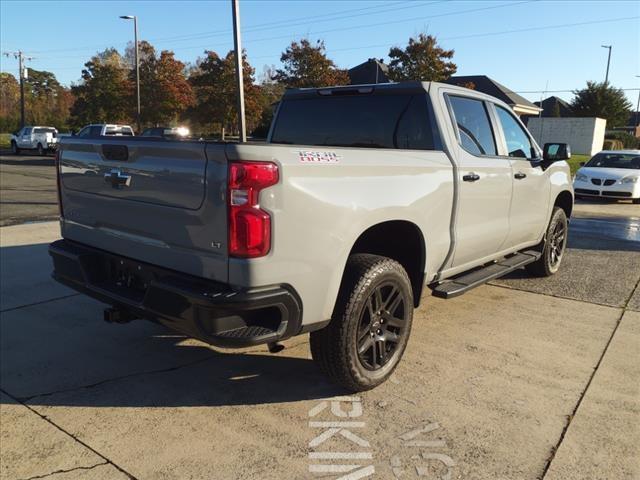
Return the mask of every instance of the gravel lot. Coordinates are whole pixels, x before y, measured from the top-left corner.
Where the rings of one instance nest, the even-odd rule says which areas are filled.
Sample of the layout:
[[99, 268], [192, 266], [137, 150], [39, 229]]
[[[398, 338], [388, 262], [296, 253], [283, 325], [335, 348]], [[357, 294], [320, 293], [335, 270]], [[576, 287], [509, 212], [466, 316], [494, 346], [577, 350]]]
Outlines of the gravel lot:
[[[404, 479], [423, 478], [480, 479], [639, 479], [640, 471], [640, 207], [630, 204], [577, 204], [577, 217], [571, 226], [570, 247], [562, 271], [552, 279], [534, 280], [517, 273], [447, 302], [427, 295], [415, 314], [414, 327], [405, 358], [391, 380], [373, 391], [351, 397], [327, 383], [310, 359], [307, 336], [289, 339], [283, 352], [271, 356], [264, 347], [224, 352], [143, 321], [114, 326], [102, 322], [102, 305], [52, 282], [46, 246], [59, 235], [55, 221], [0, 228], [0, 395], [0, 478], [101, 479], [255, 479], [356, 478]], [[3, 225], [57, 214], [55, 184], [49, 158], [0, 156], [2, 219]]]

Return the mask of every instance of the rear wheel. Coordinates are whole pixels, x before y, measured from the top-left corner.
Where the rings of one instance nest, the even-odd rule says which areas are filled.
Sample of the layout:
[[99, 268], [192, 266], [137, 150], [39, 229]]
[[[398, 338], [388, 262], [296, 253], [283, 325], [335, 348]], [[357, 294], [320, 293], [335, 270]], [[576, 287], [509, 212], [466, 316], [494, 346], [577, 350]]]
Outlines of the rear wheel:
[[531, 274], [535, 276], [544, 277], [554, 275], [559, 270], [566, 248], [568, 237], [568, 221], [565, 211], [559, 207], [554, 207], [549, 225], [546, 232], [545, 237], [540, 247], [543, 254], [540, 259], [526, 266], [526, 270]]
[[42, 144], [39, 143], [37, 146], [37, 153], [39, 156], [43, 156], [45, 153], [45, 151], [42, 145]]
[[14, 155], [18, 155], [20, 154], [20, 150], [18, 147], [16, 142], [12, 140], [11, 145], [11, 150]]
[[388, 258], [369, 254], [356, 254], [349, 258], [332, 319], [326, 328], [311, 333], [310, 342], [312, 356], [327, 376], [334, 382], [351, 391], [362, 391], [370, 389], [382, 383], [392, 374], [403, 355], [411, 329], [413, 312], [413, 296], [410, 281], [406, 272], [400, 264]]
[[633, 204], [640, 204], [640, 198], [636, 199], [634, 199], [632, 200]]

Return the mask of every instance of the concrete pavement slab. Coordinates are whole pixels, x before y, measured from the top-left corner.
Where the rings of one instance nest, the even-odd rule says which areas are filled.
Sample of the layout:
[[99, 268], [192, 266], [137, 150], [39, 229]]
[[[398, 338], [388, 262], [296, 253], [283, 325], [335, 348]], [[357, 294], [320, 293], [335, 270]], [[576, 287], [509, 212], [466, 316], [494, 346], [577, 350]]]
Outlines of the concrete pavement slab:
[[0, 307], [2, 311], [76, 293], [51, 279], [51, 263], [47, 249], [49, 243], [59, 237], [59, 222], [46, 222], [0, 228]]
[[632, 480], [640, 478], [640, 377], [640, 312], [626, 312], [614, 336], [586, 394], [545, 477], [545, 480], [617, 479]]
[[13, 395], [21, 398], [98, 383], [115, 377], [171, 368], [199, 361], [213, 354], [201, 343], [173, 333], [158, 324], [140, 320], [126, 325], [108, 324], [101, 319], [105, 305], [81, 295], [0, 313], [0, 383], [4, 389]]
[[56, 471], [90, 467], [105, 462], [102, 458], [91, 451], [26, 407], [14, 401], [8, 396], [0, 391], [0, 443], [1, 447], [0, 464], [0, 478], [8, 480], [13, 479], [22, 479], [46, 475]]
[[[453, 478], [504, 479], [535, 478], [540, 475], [619, 317], [620, 310], [497, 287], [484, 287], [449, 302], [427, 297], [425, 306], [416, 311], [414, 329], [405, 358], [391, 381], [372, 391], [354, 396], [361, 404], [361, 426], [352, 429], [367, 444], [357, 444], [344, 438], [331, 438], [316, 449], [309, 444], [326, 429], [309, 426], [311, 411], [320, 411], [313, 419], [332, 420], [322, 408], [322, 399], [344, 393], [327, 383], [310, 360], [305, 337], [290, 340], [281, 355], [268, 355], [263, 347], [240, 353], [218, 354], [203, 362], [146, 375], [125, 376], [128, 370], [137, 370], [138, 356], [131, 356], [129, 341], [108, 344], [113, 350], [111, 368], [124, 378], [77, 390], [31, 398], [28, 405], [74, 434], [138, 478], [196, 478], [255, 479], [308, 478], [310, 465], [331, 463], [307, 457], [310, 452], [327, 451], [370, 453], [372, 462], [380, 478], [400, 478], [403, 472], [453, 472]], [[96, 360], [90, 347], [73, 352], [82, 342], [82, 332], [67, 351], [74, 359], [78, 378], [92, 378]], [[181, 352], [179, 347], [164, 345], [164, 355], [169, 357]], [[20, 371], [25, 358], [15, 355], [12, 368]], [[83, 329], [86, 343], [95, 346], [90, 329]], [[45, 374], [64, 378], [57, 368], [50, 368]], [[46, 357], [46, 344], [33, 354]], [[12, 388], [21, 388], [17, 377]], [[42, 379], [46, 372], [35, 372]], [[36, 337], [40, 327], [34, 323]], [[56, 327], [65, 331], [63, 322]]]

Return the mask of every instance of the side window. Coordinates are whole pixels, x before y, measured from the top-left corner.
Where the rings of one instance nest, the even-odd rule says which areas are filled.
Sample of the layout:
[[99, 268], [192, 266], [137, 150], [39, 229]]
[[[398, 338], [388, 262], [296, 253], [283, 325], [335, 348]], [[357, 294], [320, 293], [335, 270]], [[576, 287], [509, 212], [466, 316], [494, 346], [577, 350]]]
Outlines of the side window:
[[88, 136], [93, 137], [97, 137], [101, 135], [102, 127], [100, 126], [91, 126], [89, 131]]
[[496, 105], [496, 111], [504, 133], [508, 154], [510, 157], [525, 158], [531, 159], [536, 157], [536, 152], [533, 147], [528, 135], [516, 120], [511, 113], [502, 107]]
[[24, 137], [25, 136], [27, 136], [31, 135], [32, 129], [32, 128], [28, 127], [30, 128], [25, 128], [23, 132]]
[[461, 141], [462, 147], [471, 154], [478, 155], [497, 155], [496, 145], [489, 117], [483, 101], [469, 98], [454, 96], [449, 96], [449, 100], [454, 114]]
[[89, 135], [90, 127], [85, 127], [76, 135], [79, 137], [86, 137]]

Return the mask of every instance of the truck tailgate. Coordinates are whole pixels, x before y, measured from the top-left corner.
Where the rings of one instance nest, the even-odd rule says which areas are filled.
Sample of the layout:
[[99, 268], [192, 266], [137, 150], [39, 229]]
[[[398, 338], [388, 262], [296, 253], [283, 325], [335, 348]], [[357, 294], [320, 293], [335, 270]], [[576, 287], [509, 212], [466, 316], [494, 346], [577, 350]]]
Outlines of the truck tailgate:
[[127, 257], [198, 276], [226, 282], [228, 277], [226, 188], [227, 166], [224, 144], [206, 144], [202, 142], [174, 142], [139, 138], [115, 139], [102, 137], [95, 139], [65, 139], [61, 149], [59, 164], [62, 206], [63, 210], [62, 233], [65, 238]]

